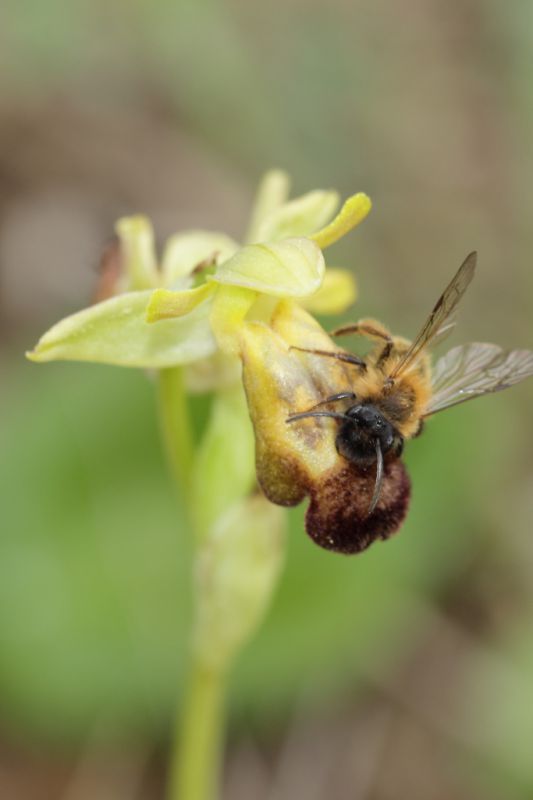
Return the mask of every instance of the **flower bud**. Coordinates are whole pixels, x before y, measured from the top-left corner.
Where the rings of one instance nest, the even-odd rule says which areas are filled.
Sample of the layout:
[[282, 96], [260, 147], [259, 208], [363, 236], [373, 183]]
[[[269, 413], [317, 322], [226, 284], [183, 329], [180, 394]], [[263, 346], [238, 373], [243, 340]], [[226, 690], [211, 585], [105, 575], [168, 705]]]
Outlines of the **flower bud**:
[[259, 624], [268, 605], [283, 562], [286, 516], [282, 510], [271, 504], [261, 495], [255, 495], [236, 504], [219, 517], [201, 546], [196, 570], [197, 614], [194, 633], [194, 653], [204, 667], [219, 670], [226, 668], [234, 655]]

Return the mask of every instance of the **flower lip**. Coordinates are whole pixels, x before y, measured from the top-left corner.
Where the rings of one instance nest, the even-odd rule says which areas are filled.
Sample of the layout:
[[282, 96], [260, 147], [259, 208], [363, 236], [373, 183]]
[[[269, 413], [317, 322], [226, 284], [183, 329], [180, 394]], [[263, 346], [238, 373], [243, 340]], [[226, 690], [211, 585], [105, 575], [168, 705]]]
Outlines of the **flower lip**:
[[[322, 547], [342, 553], [359, 553], [375, 540], [387, 538], [399, 527], [407, 512], [410, 490], [409, 478], [390, 443], [391, 425], [381, 425], [379, 436], [383, 436], [384, 465], [378, 498], [374, 498], [376, 482], [375, 427], [380, 412], [369, 405], [357, 404], [351, 414], [361, 417], [370, 427], [358, 428], [346, 411], [305, 419], [303, 413], [333, 394], [346, 395], [346, 404], [353, 403], [352, 391], [358, 372], [354, 366], [297, 350], [333, 349], [333, 344], [315, 320], [294, 302], [284, 301], [278, 305], [270, 324], [245, 323], [242, 338], [243, 378], [256, 439], [256, 464], [258, 479], [266, 495], [271, 501], [281, 505], [295, 505], [309, 495], [310, 503], [306, 518], [306, 529], [313, 540]], [[343, 451], [342, 426], [355, 440]]]

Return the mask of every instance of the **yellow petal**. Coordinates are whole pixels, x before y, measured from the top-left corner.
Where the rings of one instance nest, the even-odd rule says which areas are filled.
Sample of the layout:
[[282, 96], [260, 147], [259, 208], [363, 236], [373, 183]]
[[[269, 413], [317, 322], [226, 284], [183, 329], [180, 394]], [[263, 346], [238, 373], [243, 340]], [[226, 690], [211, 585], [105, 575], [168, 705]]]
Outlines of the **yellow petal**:
[[302, 300], [301, 304], [308, 310], [317, 314], [339, 314], [344, 312], [354, 303], [357, 296], [357, 288], [355, 278], [349, 271], [342, 269], [327, 268], [322, 285], [316, 293]]
[[214, 290], [214, 285], [210, 283], [206, 283], [194, 289], [179, 291], [172, 291], [164, 289], [158, 289], [153, 292], [147, 308], [146, 317], [146, 322], [153, 323], [167, 319], [179, 318], [189, 313], [208, 297]]
[[211, 326], [219, 347], [223, 352], [229, 355], [237, 355], [240, 350], [240, 333], [244, 319], [257, 297], [257, 293], [249, 289], [233, 286], [219, 286], [215, 297], [210, 316]]
[[282, 170], [274, 169], [267, 172], [263, 177], [260, 183], [255, 200], [248, 232], [246, 238], [246, 242], [254, 242], [259, 241], [259, 230], [265, 218], [286, 202], [289, 194], [290, 184], [289, 176]]
[[307, 193], [282, 205], [269, 214], [258, 228], [256, 242], [269, 242], [278, 241], [291, 237], [307, 237], [327, 223], [332, 217], [339, 205], [339, 197], [337, 192], [331, 191], [316, 190]]
[[360, 223], [367, 215], [371, 208], [371, 200], [365, 193], [358, 193], [347, 199], [337, 216], [324, 228], [310, 237], [315, 241], [321, 249], [328, 247], [346, 234]]
[[150, 220], [143, 215], [120, 218], [115, 226], [117, 234], [120, 240], [125, 272], [128, 279], [123, 291], [130, 291], [141, 290], [157, 286], [160, 282], [160, 276], [157, 266], [153, 230]]
[[308, 238], [294, 238], [275, 243], [247, 245], [219, 267], [212, 279], [220, 283], [247, 288], [259, 292], [277, 297], [304, 297], [317, 291], [323, 280], [325, 269], [323, 256], [318, 246]]
[[162, 260], [162, 269], [164, 285], [168, 288], [181, 288], [180, 284], [191, 275], [196, 268], [203, 263], [207, 266], [210, 260], [214, 263], [219, 263], [230, 257], [238, 248], [237, 243], [223, 233], [197, 230], [193, 230], [173, 235], [166, 243]]

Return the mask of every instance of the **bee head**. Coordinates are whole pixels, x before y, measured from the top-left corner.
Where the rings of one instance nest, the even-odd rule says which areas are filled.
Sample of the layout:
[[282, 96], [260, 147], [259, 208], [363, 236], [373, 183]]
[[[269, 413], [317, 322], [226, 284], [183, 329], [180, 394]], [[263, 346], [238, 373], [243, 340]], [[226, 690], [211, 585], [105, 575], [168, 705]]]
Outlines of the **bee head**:
[[344, 413], [347, 418], [342, 424], [336, 438], [336, 446], [339, 453], [350, 461], [358, 463], [376, 461], [376, 445], [378, 444], [383, 455], [394, 448], [398, 456], [400, 454], [403, 443], [402, 438], [392, 425], [375, 405], [369, 404], [359, 404], [351, 407]]

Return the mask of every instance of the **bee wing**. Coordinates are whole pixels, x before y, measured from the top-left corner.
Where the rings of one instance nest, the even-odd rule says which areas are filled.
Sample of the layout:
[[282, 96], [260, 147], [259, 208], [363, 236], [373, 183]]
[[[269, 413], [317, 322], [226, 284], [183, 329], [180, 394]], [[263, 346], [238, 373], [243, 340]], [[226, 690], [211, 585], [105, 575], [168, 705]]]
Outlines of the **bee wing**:
[[452, 280], [438, 300], [425, 324], [405, 354], [390, 375], [393, 379], [399, 376], [418, 356], [424, 347], [437, 338], [449, 332], [454, 325], [454, 313], [473, 277], [477, 259], [477, 252], [472, 252], [466, 258]]
[[450, 316], [432, 336], [431, 343], [433, 347], [441, 344], [453, 331], [457, 323], [457, 308], [452, 311]]
[[475, 397], [505, 389], [533, 375], [533, 351], [525, 350], [517, 350], [507, 351], [496, 345], [484, 343], [471, 343], [453, 348], [438, 360], [433, 371], [432, 386], [433, 394], [424, 416], [432, 414]]

